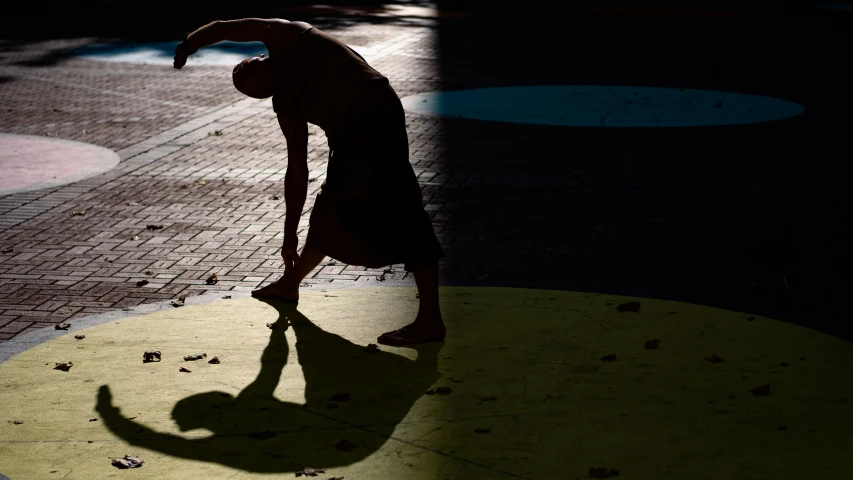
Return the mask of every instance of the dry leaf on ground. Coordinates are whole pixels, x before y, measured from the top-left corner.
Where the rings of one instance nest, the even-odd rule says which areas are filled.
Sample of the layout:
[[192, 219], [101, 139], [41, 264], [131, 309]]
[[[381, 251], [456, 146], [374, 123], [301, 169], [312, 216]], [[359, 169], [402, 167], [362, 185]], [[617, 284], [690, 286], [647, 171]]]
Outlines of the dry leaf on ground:
[[179, 372], [190, 373], [192, 371], [185, 367], [180, 367]]
[[72, 216], [82, 216], [86, 215], [86, 211], [73, 211], [72, 214]]
[[364, 349], [364, 351], [371, 353], [376, 353], [381, 352], [379, 348], [376, 344], [372, 344], [372, 343], [367, 345]]
[[140, 287], [147, 285], [149, 282], [148, 280], [144, 279], [137, 282], [136, 283], [137, 286]]
[[209, 276], [206, 281], [206, 284], [211, 285], [216, 284], [218, 281], [218, 276], [214, 273]]
[[152, 224], [148, 224], [150, 225], [146, 225], [146, 230], [159, 230], [164, 228], [164, 226], [162, 225]]
[[308, 476], [316, 476], [320, 473], [325, 473], [325, 469], [315, 468], [305, 466], [302, 470], [295, 472], [296, 476], [298, 477], [303, 475]]
[[206, 353], [196, 353], [198, 354], [194, 354], [186, 355], [182, 358], [186, 361], [192, 361], [201, 359], [207, 357]]
[[68, 329], [70, 326], [70, 324], [64, 323], [60, 323], [55, 325], [55, 329], [58, 330], [68, 330]]
[[603, 467], [590, 467], [588, 474], [593, 478], [608, 478], [619, 475], [619, 470], [612, 468], [608, 469]]
[[357, 444], [348, 440], [342, 440], [335, 445], [336, 450], [348, 452], [353, 450], [359, 446]]
[[617, 310], [619, 313], [628, 312], [638, 312], [641, 306], [640, 302], [628, 302], [617, 306]]
[[768, 385], [763, 385], [761, 386], [760, 386], [750, 390], [750, 392], [757, 396], [765, 396], [770, 394], [770, 386]]
[[602, 357], [601, 358], [602, 361], [615, 361], [616, 359], [616, 355], [614, 354], [609, 354]]
[[73, 365], [73, 363], [69, 361], [70, 362], [57, 362], [55, 367], [53, 368], [55, 369], [68, 372]]
[[486, 433], [490, 433], [491, 429], [490, 427], [488, 428], [475, 428], [475, 433], [486, 434]]
[[144, 461], [134, 456], [126, 455], [122, 458], [112, 458], [112, 465], [118, 468], [122, 469], [137, 468], [141, 467]]
[[442, 387], [437, 387], [434, 392], [440, 395], [448, 395], [453, 392], [451, 387], [444, 386], [440, 386]]
[[207, 363], [212, 364], [219, 364], [221, 363], [219, 359], [215, 356]]
[[20, 425], [24, 423], [24, 421], [20, 420], [14, 420], [9, 423], [12, 423], [16, 425]]
[[2, 253], [10, 253], [14, 251], [13, 247], [7, 247], [2, 250]]
[[645, 342], [644, 348], [647, 349], [656, 349], [659, 347], [660, 341], [661, 340], [655, 339]]
[[143, 363], [154, 362], [161, 362], [161, 353], [158, 349], [154, 351], [148, 351], [144, 352], [143, 357]]
[[75, 335], [75, 337], [73, 338], [80, 340], [84, 339], [87, 337], [84, 335]]
[[705, 358], [705, 360], [711, 363], [721, 363], [723, 360], [719, 357], [714, 354], [711, 357]]
[[179, 297], [179, 298], [170, 302], [170, 305], [176, 308], [179, 307], [185, 306], [185, 303], [186, 297]]

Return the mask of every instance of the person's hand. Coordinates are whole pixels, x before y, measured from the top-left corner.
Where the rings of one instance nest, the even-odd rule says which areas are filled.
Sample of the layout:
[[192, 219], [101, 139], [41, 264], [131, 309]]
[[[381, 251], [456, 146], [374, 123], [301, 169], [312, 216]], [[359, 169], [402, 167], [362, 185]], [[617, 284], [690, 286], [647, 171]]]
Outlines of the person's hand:
[[285, 268], [285, 274], [289, 274], [293, 268], [295, 264], [299, 259], [299, 255], [297, 252], [298, 241], [296, 237], [285, 237], [281, 251], [281, 255], [283, 259]]
[[173, 66], [177, 69], [181, 69], [186, 63], [189, 53], [186, 46], [185, 42], [180, 42], [176, 48], [175, 53]]

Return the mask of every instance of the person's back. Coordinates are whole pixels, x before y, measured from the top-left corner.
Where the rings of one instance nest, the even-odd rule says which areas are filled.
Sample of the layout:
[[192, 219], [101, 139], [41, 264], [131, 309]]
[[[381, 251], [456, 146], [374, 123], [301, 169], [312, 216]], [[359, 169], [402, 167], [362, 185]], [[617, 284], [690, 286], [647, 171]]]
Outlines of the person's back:
[[359, 54], [337, 39], [315, 28], [310, 28], [299, 35], [295, 41], [279, 49], [270, 51], [270, 60], [274, 66], [274, 76], [273, 108], [276, 113], [292, 118], [300, 118], [319, 126], [329, 135], [334, 133], [350, 107], [357, 108], [359, 100], [365, 101], [364, 95], [369, 91], [368, 86], [373, 81], [387, 81], [384, 76], [369, 65]]

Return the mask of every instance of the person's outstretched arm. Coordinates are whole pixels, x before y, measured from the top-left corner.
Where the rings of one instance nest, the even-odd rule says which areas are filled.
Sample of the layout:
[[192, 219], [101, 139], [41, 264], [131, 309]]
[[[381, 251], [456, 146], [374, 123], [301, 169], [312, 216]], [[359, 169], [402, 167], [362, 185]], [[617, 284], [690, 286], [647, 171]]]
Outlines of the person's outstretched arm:
[[234, 20], [217, 20], [201, 27], [189, 34], [184, 41], [179, 44], [175, 51], [174, 67], [180, 69], [186, 63], [187, 57], [203, 47], [223, 41], [245, 42], [258, 41], [268, 44], [273, 40], [283, 26], [289, 24], [288, 20], [278, 19], [247, 18]]

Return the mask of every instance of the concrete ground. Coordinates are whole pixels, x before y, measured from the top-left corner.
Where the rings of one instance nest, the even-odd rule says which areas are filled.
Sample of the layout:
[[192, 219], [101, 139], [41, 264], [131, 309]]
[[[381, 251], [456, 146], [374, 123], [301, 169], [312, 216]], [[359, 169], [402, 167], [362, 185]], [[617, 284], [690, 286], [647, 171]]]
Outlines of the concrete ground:
[[[328, 469], [325, 478], [603, 478], [589, 467], [617, 468], [626, 478], [789, 478], [849, 476], [850, 343], [853, 324], [846, 300], [850, 286], [846, 114], [852, 104], [846, 62], [852, 16], [803, 4], [787, 11], [719, 7], [576, 10], [518, 25], [515, 12], [488, 11], [476, 2], [375, 6], [261, 8], [248, 1], [243, 11], [220, 10], [222, 17], [273, 16], [307, 21], [343, 39], [389, 77], [400, 96], [491, 87], [551, 85], [610, 85], [722, 91], [776, 98], [802, 105], [805, 113], [773, 122], [714, 127], [628, 129], [535, 124], [407, 113], [411, 159], [442, 246], [441, 280], [448, 341], [425, 349], [386, 349], [374, 358], [360, 350], [415, 312], [413, 282], [399, 264], [372, 270], [327, 259], [305, 280], [305, 296], [295, 312], [248, 298], [247, 292], [279, 276], [286, 149], [269, 101], [248, 100], [231, 87], [229, 65], [189, 64], [181, 72], [153, 61], [86, 57], [94, 46], [110, 42], [173, 41], [211, 18], [176, 14], [157, 32], [133, 30], [132, 25], [65, 22], [55, 29], [10, 29], [0, 45], [0, 138], [4, 173], [0, 195], [0, 405], [0, 473], [12, 478], [102, 478], [115, 472], [107, 457], [139, 454], [144, 478], [186, 478], [192, 469], [218, 479], [294, 473], [306, 466]], [[304, 242], [310, 205], [323, 177], [328, 149], [322, 131], [312, 127], [308, 155], [312, 181], [299, 235]], [[183, 356], [199, 350], [223, 361], [179, 372]], [[196, 425], [180, 430], [182, 418], [169, 415], [197, 404]], [[263, 383], [265, 390], [242, 407], [228, 403]], [[281, 315], [294, 317], [287, 332], [265, 327]], [[338, 389], [353, 394], [352, 402], [327, 409]], [[161, 349], [163, 362], [142, 364], [142, 351]], [[224, 407], [234, 428], [209, 425]], [[441, 386], [453, 387], [450, 395], [421, 393]], [[618, 308], [631, 301], [643, 305], [637, 313]], [[74, 364], [67, 373], [52, 368], [65, 360]], [[296, 349], [299, 363], [288, 362], [287, 349]], [[228, 394], [224, 404], [203, 392]], [[372, 357], [384, 366], [357, 367]]]

